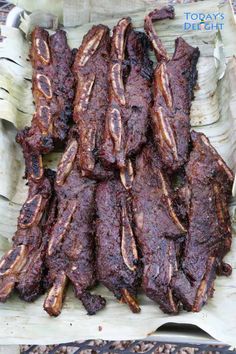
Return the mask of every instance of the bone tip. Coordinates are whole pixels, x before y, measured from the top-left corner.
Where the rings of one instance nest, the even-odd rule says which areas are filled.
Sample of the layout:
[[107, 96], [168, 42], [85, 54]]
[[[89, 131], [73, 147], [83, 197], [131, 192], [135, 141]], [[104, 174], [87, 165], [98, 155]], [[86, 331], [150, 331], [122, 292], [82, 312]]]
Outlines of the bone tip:
[[8, 299], [10, 295], [13, 290], [15, 284], [15, 280], [14, 279], [10, 279], [4, 283], [0, 285], [0, 302], [4, 303]]
[[52, 305], [50, 299], [47, 298], [45, 301], [44, 305], [44, 309], [50, 316], [55, 317], [59, 316], [61, 312], [62, 308], [62, 304], [60, 304]]
[[58, 186], [62, 186], [63, 184], [63, 179], [61, 178], [56, 178], [56, 185]]
[[43, 170], [40, 169], [40, 173], [38, 174], [32, 173], [34, 172], [30, 173], [30, 176], [29, 176], [33, 181], [38, 182], [43, 176]]
[[130, 24], [131, 22], [131, 18], [129, 17], [125, 17], [119, 20], [121, 21], [118, 22], [118, 26], [119, 25], [125, 24], [126, 26]]
[[136, 306], [130, 306], [131, 309], [133, 313], [140, 313], [141, 311], [141, 309], [138, 303], [137, 302]]
[[193, 312], [200, 312], [200, 311], [202, 307], [201, 303], [198, 303], [194, 304], [191, 310]]
[[126, 303], [129, 307], [133, 313], [140, 313], [141, 309], [137, 300], [127, 289], [122, 289], [122, 302]]
[[55, 247], [54, 242], [50, 241], [49, 243], [48, 250], [48, 256], [52, 256], [54, 247]]
[[[51, 291], [52, 293], [54, 289], [52, 288], [50, 292], [48, 294], [44, 302], [44, 310], [51, 316], [56, 317], [60, 315], [62, 308], [62, 302], [63, 304], [62, 295], [64, 294], [52, 294]], [[62, 291], [64, 290], [62, 289], [61, 289]]]

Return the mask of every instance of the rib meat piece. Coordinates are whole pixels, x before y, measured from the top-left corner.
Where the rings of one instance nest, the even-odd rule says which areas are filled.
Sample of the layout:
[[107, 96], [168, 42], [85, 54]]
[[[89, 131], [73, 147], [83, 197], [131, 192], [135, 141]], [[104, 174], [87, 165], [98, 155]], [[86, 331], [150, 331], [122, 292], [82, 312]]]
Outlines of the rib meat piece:
[[95, 181], [81, 177], [78, 161], [78, 133], [74, 130], [71, 134], [67, 147], [58, 166], [55, 187], [58, 203], [55, 221], [50, 233], [50, 237], [48, 245], [46, 261], [48, 269], [48, 273], [47, 282], [50, 289], [44, 303], [44, 309], [51, 315], [56, 316], [60, 314], [66, 285], [68, 278], [74, 286], [75, 296], [79, 298], [90, 315], [94, 314], [105, 306], [105, 301], [101, 296], [89, 294], [89, 289], [94, 285], [96, 280], [94, 264], [94, 234], [93, 221], [95, 209], [95, 193], [96, 185]]
[[165, 168], [172, 172], [180, 168], [187, 161], [189, 149], [190, 137], [190, 113], [191, 101], [193, 98], [193, 91], [197, 78], [197, 71], [196, 66], [200, 54], [198, 48], [193, 48], [181, 38], [177, 38], [175, 42], [175, 51], [171, 59], [169, 59], [166, 50], [157, 35], [152, 22], [153, 21], [165, 18], [174, 18], [174, 8], [170, 6], [159, 10], [155, 10], [146, 17], [144, 28], [152, 43], [158, 62], [154, 74], [154, 102], [151, 111], [153, 133], [155, 142], [162, 161]]
[[193, 146], [189, 161], [186, 168], [187, 184], [185, 188], [187, 196], [187, 208], [189, 220], [189, 228], [183, 257], [181, 267], [173, 282], [174, 291], [177, 297], [183, 304], [185, 309], [198, 312], [207, 301], [207, 299], [213, 295], [214, 288], [214, 282], [217, 272], [226, 275], [231, 274], [231, 267], [223, 262], [223, 258], [230, 249], [232, 239], [230, 217], [228, 210], [228, 205], [231, 194], [231, 190], [233, 181], [233, 174], [222, 159], [211, 145], [209, 141], [204, 134], [193, 132], [191, 134]]
[[101, 157], [105, 165], [118, 167], [121, 170], [125, 168], [130, 157], [138, 153], [141, 147], [146, 141], [146, 134], [149, 122], [148, 117], [149, 106], [151, 102], [151, 89], [152, 63], [148, 57], [148, 49], [149, 43], [147, 38], [144, 33], [137, 32], [132, 29], [130, 18], [125, 18], [119, 21], [113, 32], [109, 78], [110, 85], [109, 90], [109, 106], [106, 117], [106, 123], [104, 135], [104, 142], [101, 151]]
[[171, 286], [171, 281], [178, 268], [177, 260], [178, 244], [178, 239], [186, 233], [186, 228], [177, 214], [169, 182], [164, 172], [161, 170], [158, 155], [154, 148], [149, 144], [143, 150], [141, 154], [137, 157], [135, 169], [136, 173], [132, 187], [132, 201], [135, 224], [135, 232], [142, 257], [144, 269], [142, 279], [142, 287], [147, 296], [156, 302], [165, 313], [178, 313], [178, 303], [173, 293]]
[[[31, 177], [37, 179], [39, 175], [35, 175], [32, 169], [31, 159], [28, 159], [29, 155], [34, 156], [34, 166], [40, 166], [41, 154], [51, 152], [54, 148], [55, 144], [62, 141], [66, 138], [68, 129], [68, 122], [72, 112], [72, 103], [74, 95], [74, 78], [71, 70], [72, 60], [72, 52], [68, 46], [65, 31], [59, 30], [49, 38], [47, 30], [37, 27], [32, 34], [32, 44], [30, 54], [31, 61], [33, 68], [32, 88], [35, 105], [35, 112], [31, 123], [31, 127], [27, 127], [18, 133], [16, 139], [22, 146], [25, 158], [27, 170]], [[35, 167], [38, 171], [40, 167]]]
[[41, 180], [36, 183], [29, 179], [29, 190], [27, 199], [21, 209], [18, 219], [17, 230], [13, 238], [13, 246], [2, 258], [0, 262], [0, 301], [3, 302], [7, 300], [16, 285], [21, 298], [26, 301], [32, 301], [38, 297], [43, 291], [42, 284], [44, 256], [45, 254], [45, 241], [43, 233], [44, 229], [44, 225], [50, 203], [53, 174], [47, 169]]
[[73, 67], [73, 71], [77, 81], [76, 95], [74, 105], [74, 111], [73, 118], [78, 127], [81, 143], [78, 150], [79, 156], [78, 162], [84, 176], [97, 179], [103, 179], [112, 176], [112, 172], [104, 169], [99, 160], [99, 150], [102, 142], [102, 138], [105, 124], [105, 116], [108, 105], [108, 74], [110, 51], [110, 43], [109, 28], [102, 25], [92, 27], [90, 31], [85, 35], [82, 43], [76, 55]]
[[147, 36], [143, 33], [132, 30], [127, 37], [127, 58], [129, 62], [130, 70], [128, 77], [125, 84], [125, 92], [126, 106], [122, 113], [123, 118], [124, 140], [124, 144], [125, 156], [130, 157], [130, 156], [138, 153], [141, 147], [146, 141], [146, 134], [149, 123], [148, 116], [150, 103], [152, 98], [151, 93], [151, 80], [153, 72], [152, 67], [152, 62], [149, 60], [148, 55], [149, 42]]
[[150, 40], [152, 45], [155, 52], [156, 57], [159, 62], [165, 61], [169, 61], [169, 57], [165, 47], [160, 39], [157, 34], [154, 27], [153, 22], [166, 19], [174, 19], [175, 15], [174, 8], [173, 6], [165, 6], [160, 9], [156, 9], [149, 13], [145, 18], [144, 25], [144, 29]]
[[[47, 207], [44, 212], [44, 216], [41, 223], [41, 234], [41, 243], [38, 248], [36, 247], [31, 251], [30, 256], [26, 264], [19, 275], [18, 282], [16, 288], [19, 293], [21, 298], [26, 301], [34, 301], [37, 297], [45, 292], [44, 281], [45, 274], [46, 270], [45, 265], [45, 259], [47, 247], [49, 230], [54, 220], [53, 217], [54, 216], [53, 211], [55, 208], [54, 198], [53, 196], [54, 192], [52, 188], [51, 194], [52, 194]], [[55, 171], [46, 170], [46, 174], [50, 181], [51, 185], [53, 187], [55, 176]]]
[[133, 312], [139, 312], [140, 308], [135, 298], [140, 279], [140, 265], [138, 259], [138, 254], [135, 240], [132, 228], [132, 221], [130, 199], [126, 191], [119, 180], [111, 180], [100, 183], [97, 189], [96, 195], [97, 213], [96, 235], [97, 251], [96, 259], [98, 277], [99, 281], [111, 291], [112, 291], [117, 299], [127, 303]]

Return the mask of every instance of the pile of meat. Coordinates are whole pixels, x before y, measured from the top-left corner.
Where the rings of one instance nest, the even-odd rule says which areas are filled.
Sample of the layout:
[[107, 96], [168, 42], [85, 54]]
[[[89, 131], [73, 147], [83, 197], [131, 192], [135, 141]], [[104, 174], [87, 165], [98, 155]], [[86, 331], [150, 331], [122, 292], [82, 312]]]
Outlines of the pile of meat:
[[[33, 69], [33, 91], [35, 110], [31, 125], [17, 134], [17, 141], [22, 145], [26, 166], [26, 176], [29, 189], [28, 197], [21, 210], [12, 248], [0, 261], [0, 301], [5, 302], [15, 288], [23, 300], [32, 301], [45, 292], [44, 309], [52, 316], [60, 314], [68, 282], [73, 284], [75, 295], [83, 304], [88, 313], [92, 315], [105, 306], [106, 300], [90, 291], [98, 281], [112, 291], [118, 300], [128, 305], [133, 312], [140, 312], [140, 307], [136, 297], [140, 287], [165, 313], [176, 314], [182, 308], [188, 311], [199, 311], [213, 294], [216, 275], [230, 275], [231, 267], [222, 260], [231, 247], [231, 228], [228, 207], [234, 175], [204, 135], [190, 130], [190, 108], [197, 77], [198, 48], [194, 48], [181, 38], [176, 38], [174, 55], [170, 58], [153, 25], [154, 21], [174, 18], [174, 9], [170, 6], [152, 12], [144, 19], [144, 33], [135, 31], [130, 18], [122, 18], [113, 29], [111, 38], [109, 28], [103, 25], [93, 26], [85, 36], [79, 50], [69, 50], [65, 32], [61, 30], [50, 36], [43, 28], [33, 30], [30, 57]], [[42, 155], [65, 147], [56, 172], [44, 168]], [[148, 55], [148, 50], [154, 50], [157, 61], [155, 69]]]

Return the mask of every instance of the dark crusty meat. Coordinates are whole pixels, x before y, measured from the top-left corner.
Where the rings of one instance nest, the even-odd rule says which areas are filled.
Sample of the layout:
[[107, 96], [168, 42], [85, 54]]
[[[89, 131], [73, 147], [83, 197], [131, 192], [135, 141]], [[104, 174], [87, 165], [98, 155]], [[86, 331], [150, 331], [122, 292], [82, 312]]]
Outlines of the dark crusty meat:
[[101, 150], [101, 157], [105, 165], [118, 167], [121, 170], [125, 168], [128, 158], [137, 153], [146, 141], [146, 133], [149, 121], [148, 116], [149, 106], [151, 102], [151, 89], [152, 63], [148, 57], [148, 40], [145, 34], [132, 30], [131, 23], [129, 18], [125, 18], [119, 21], [113, 32], [110, 69], [109, 74], [110, 85], [109, 102], [109, 108], [107, 112], [103, 146]]
[[177, 257], [176, 253], [177, 249], [178, 238], [186, 233], [185, 227], [180, 220], [176, 212], [174, 203], [171, 195], [172, 191], [167, 178], [161, 169], [157, 153], [151, 145], [147, 145], [136, 159], [135, 176], [132, 188], [132, 199], [135, 224], [135, 232], [142, 255], [144, 269], [142, 279], [142, 287], [148, 297], [157, 302], [162, 310], [167, 313], [178, 313], [178, 304], [171, 288], [171, 281], [173, 276], [177, 270]]
[[119, 180], [110, 180], [99, 184], [96, 194], [97, 214], [96, 239], [97, 247], [97, 272], [99, 281], [106, 286], [109, 290], [113, 292], [117, 299], [121, 300], [129, 305], [130, 309], [134, 312], [141, 311], [135, 298], [140, 278], [140, 266], [138, 260], [138, 254], [132, 228], [131, 205], [126, 191]]
[[198, 312], [207, 301], [207, 299], [213, 295], [216, 272], [227, 275], [231, 274], [231, 267], [223, 262], [223, 258], [230, 249], [232, 236], [230, 219], [228, 207], [233, 180], [233, 174], [222, 159], [211, 145], [209, 141], [204, 134], [193, 132], [191, 134], [193, 146], [189, 161], [186, 168], [187, 182], [186, 189], [188, 196], [188, 206], [189, 228], [183, 257], [181, 267], [173, 282], [173, 288], [177, 297], [183, 304], [185, 309]]
[[101, 146], [103, 133], [105, 125], [105, 116], [108, 105], [108, 73], [110, 53], [110, 43], [109, 28], [103, 25], [94, 26], [84, 37], [81, 45], [77, 52], [73, 66], [73, 71], [77, 81], [76, 95], [75, 97], [73, 118], [78, 127], [81, 143], [79, 146], [79, 165], [84, 176], [89, 176], [90, 178], [101, 179], [112, 176], [112, 172], [104, 169], [99, 160], [99, 150]]
[[[31, 61], [33, 68], [32, 88], [35, 105], [35, 112], [30, 127], [27, 127], [18, 133], [16, 139], [22, 146], [25, 157], [27, 172], [31, 174], [31, 177], [37, 179], [39, 175], [34, 175], [34, 170], [32, 170], [32, 164], [27, 162], [29, 154], [34, 156], [34, 164], [40, 164], [40, 154], [52, 151], [57, 143], [62, 141], [66, 138], [68, 129], [68, 122], [72, 112], [72, 104], [74, 96], [74, 78], [71, 70], [72, 60], [72, 53], [68, 46], [65, 31], [59, 30], [50, 37], [44, 29], [37, 27], [32, 34], [32, 44], [30, 54]], [[39, 170], [39, 166], [34, 168]]]
[[53, 126], [53, 139], [57, 141], [64, 141], [67, 136], [69, 119], [72, 118], [72, 106], [74, 97], [75, 89], [75, 81], [73, 73], [72, 74], [73, 55], [67, 43], [66, 33], [62, 30], [57, 30], [56, 33], [51, 36], [49, 40], [52, 59], [53, 74], [52, 74], [51, 78], [53, 98], [50, 107], [51, 112], [52, 116]]
[[46, 261], [48, 269], [47, 283], [50, 289], [44, 303], [44, 309], [51, 315], [56, 316], [60, 314], [66, 285], [68, 279], [71, 281], [74, 287], [75, 294], [82, 302], [87, 311], [90, 315], [94, 314], [105, 306], [105, 300], [99, 296], [90, 294], [88, 290], [95, 284], [94, 249], [93, 221], [95, 208], [95, 197], [96, 181], [81, 177], [78, 162], [78, 133], [74, 130], [70, 138], [66, 149], [59, 164], [56, 177], [55, 189], [58, 201], [57, 214], [50, 236], [48, 245]]
[[151, 40], [158, 62], [154, 75], [154, 102], [151, 109], [152, 125], [155, 141], [162, 161], [165, 167], [171, 172], [175, 171], [182, 166], [187, 161], [189, 149], [190, 137], [190, 113], [191, 101], [193, 98], [193, 91], [197, 78], [197, 73], [196, 66], [199, 55], [199, 49], [192, 47], [181, 38], [177, 38], [175, 42], [175, 51], [171, 59], [169, 59], [165, 49], [155, 31], [151, 20], [162, 19], [161, 14], [166, 18], [174, 18], [174, 10], [171, 6], [160, 10], [156, 10], [149, 14], [145, 19], [145, 30]]
[[29, 190], [27, 199], [21, 209], [18, 219], [17, 230], [13, 238], [13, 246], [3, 257], [0, 262], [0, 301], [5, 302], [16, 285], [21, 298], [27, 301], [32, 301], [38, 297], [42, 292], [43, 265], [45, 252], [44, 251], [44, 243], [43, 226], [47, 217], [47, 212], [51, 195], [51, 189], [52, 179], [51, 172], [46, 170], [40, 181], [35, 182], [29, 179]]
[[129, 75], [126, 81], [125, 88], [126, 107], [122, 112], [124, 132], [124, 145], [125, 155], [128, 157], [137, 153], [146, 141], [146, 133], [149, 122], [148, 117], [149, 106], [151, 102], [151, 78], [153, 73], [152, 64], [148, 57], [148, 48], [149, 44], [147, 36], [143, 33], [132, 30], [127, 37], [127, 59], [129, 63], [130, 69]]
[[[44, 211], [44, 216], [41, 222], [41, 243], [39, 242], [34, 249], [31, 250], [30, 255], [27, 260], [26, 264], [21, 271], [19, 275], [16, 288], [21, 298], [26, 301], [34, 301], [40, 294], [44, 293], [45, 289], [44, 284], [44, 279], [46, 270], [45, 265], [45, 258], [47, 246], [48, 239], [48, 235], [50, 228], [54, 221], [54, 211], [55, 207], [54, 196], [54, 192], [52, 188], [51, 194], [52, 195], [50, 199], [47, 207]], [[46, 170], [45, 172], [50, 181], [52, 187], [54, 183], [55, 173], [54, 171]]]

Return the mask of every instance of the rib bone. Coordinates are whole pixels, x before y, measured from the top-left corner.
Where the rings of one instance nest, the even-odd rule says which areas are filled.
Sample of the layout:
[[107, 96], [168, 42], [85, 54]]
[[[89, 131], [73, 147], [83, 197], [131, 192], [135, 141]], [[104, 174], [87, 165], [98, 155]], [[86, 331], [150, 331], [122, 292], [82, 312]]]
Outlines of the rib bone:
[[182, 232], [187, 232], [186, 228], [183, 226], [176, 214], [173, 208], [171, 199], [169, 196], [169, 195], [166, 184], [165, 179], [161, 171], [159, 169], [160, 180], [161, 178], [162, 188], [163, 192], [167, 199], [167, 204], [170, 215], [172, 219]]
[[63, 155], [61, 160], [58, 166], [56, 180], [56, 184], [60, 186], [62, 186], [64, 183], [67, 177], [71, 171], [73, 167], [73, 164], [77, 154], [78, 148], [78, 144], [76, 140], [72, 140], [70, 144], [67, 148]]
[[151, 42], [153, 47], [158, 61], [167, 61], [169, 58], [166, 50], [158, 36], [156, 32], [152, 21], [163, 20], [168, 18], [169, 19], [173, 19], [174, 17], [174, 10], [173, 6], [167, 6], [160, 9], [156, 9], [150, 13], [145, 17], [144, 26], [145, 31], [147, 34]]
[[122, 124], [120, 111], [118, 109], [114, 108], [110, 113], [109, 128], [115, 147], [115, 151], [119, 152], [121, 147], [122, 128]]
[[10, 295], [14, 288], [16, 279], [15, 280], [15, 276], [9, 276], [0, 281], [0, 302], [5, 302]]
[[156, 56], [162, 60], [167, 61], [168, 61], [169, 58], [166, 50], [162, 44], [154, 29], [151, 18], [148, 16], [146, 16], [145, 19], [145, 29], [146, 33], [148, 36], [156, 53]]
[[133, 313], [139, 313], [141, 310], [137, 301], [134, 296], [130, 294], [130, 292], [126, 289], [122, 289], [121, 292], [123, 296], [122, 299], [130, 308]]
[[81, 88], [77, 91], [79, 95], [79, 99], [76, 99], [76, 103], [77, 102], [74, 109], [79, 113], [79, 112], [86, 111], [92, 92], [93, 87], [95, 80], [95, 76], [93, 73], [89, 79], [84, 82], [83, 83], [82, 88]]
[[128, 268], [132, 271], [136, 271], [136, 266], [138, 259], [138, 254], [136, 246], [136, 244], [133, 233], [127, 213], [126, 207], [124, 205], [122, 208], [122, 232], [121, 251], [124, 262]]
[[85, 66], [85, 65], [89, 59], [96, 51], [99, 45], [104, 34], [104, 29], [102, 28], [100, 28], [97, 32], [86, 44], [83, 49], [82, 55], [78, 61], [77, 65], [80, 66]]
[[125, 42], [124, 37], [125, 39], [125, 33], [127, 29], [131, 22], [131, 19], [129, 18], [125, 18], [120, 20], [117, 26], [120, 29], [116, 31], [114, 35], [114, 42], [117, 53], [117, 59], [119, 60], [123, 60], [124, 58], [124, 48]]
[[20, 272], [26, 261], [27, 250], [26, 246], [22, 245], [12, 249], [7, 253], [3, 259], [0, 264], [0, 276], [12, 275], [13, 274]]
[[32, 154], [29, 155], [29, 161], [27, 161], [28, 166], [29, 170], [28, 172], [32, 180], [37, 181], [41, 179], [43, 175], [43, 166], [42, 155], [32, 153]]
[[168, 120], [163, 114], [163, 111], [161, 107], [159, 107], [156, 112], [153, 112], [153, 118], [154, 122], [160, 130], [161, 138], [167, 143], [168, 147], [172, 149], [173, 153], [175, 159], [178, 160], [178, 156], [177, 147], [173, 132]]
[[130, 159], [129, 158], [126, 164], [126, 167], [120, 170], [120, 178], [123, 185], [127, 190], [131, 188], [132, 186], [133, 181], [134, 177], [134, 173], [132, 163]]
[[35, 43], [35, 47], [39, 58], [44, 65], [45, 65], [49, 64], [50, 60], [50, 53], [49, 48], [47, 44], [44, 40], [40, 38], [36, 38]]
[[25, 202], [21, 210], [21, 212], [19, 218], [19, 226], [24, 229], [30, 227], [34, 224], [38, 224], [42, 216], [43, 211], [42, 209], [43, 199], [42, 195], [38, 194], [36, 194], [36, 195]]
[[37, 74], [36, 77], [36, 81], [38, 90], [45, 96], [45, 98], [49, 100], [52, 99], [52, 89], [50, 80], [46, 75], [42, 74]]
[[173, 314], [178, 313], [178, 308], [174, 300], [173, 295], [173, 290], [169, 288], [168, 291], [168, 298], [170, 305], [172, 308], [172, 312]]
[[121, 105], [125, 105], [125, 99], [124, 86], [122, 78], [122, 70], [121, 63], [116, 63], [112, 65], [111, 72], [111, 80], [112, 86], [114, 93], [121, 104]]
[[[63, 214], [56, 224], [55, 224], [53, 232], [53, 236], [50, 240], [48, 247], [48, 255], [51, 256], [55, 250], [56, 250], [58, 245], [63, 239], [70, 226], [71, 221], [77, 205], [76, 200], [75, 200], [68, 203], [67, 204]], [[57, 232], [54, 232], [56, 228]]]
[[57, 277], [45, 300], [44, 304], [44, 308], [46, 312], [52, 316], [58, 316], [61, 312], [63, 301], [65, 288], [67, 283], [67, 278], [65, 272], [60, 272]]
[[42, 127], [43, 132], [50, 133], [52, 133], [53, 130], [52, 117], [50, 110], [51, 109], [47, 106], [43, 105], [38, 108], [38, 112], [40, 119], [39, 121]]
[[95, 159], [93, 155], [93, 152], [95, 148], [96, 140], [96, 131], [94, 128], [96, 127], [91, 126], [82, 132], [81, 136], [83, 136], [84, 148], [84, 149], [87, 153], [87, 158], [85, 162], [84, 163], [84, 170], [90, 171], [94, 171], [93, 170], [95, 166]]
[[158, 70], [156, 70], [155, 75], [156, 84], [156, 88], [160, 90], [165, 100], [166, 104], [168, 108], [172, 108], [173, 103], [172, 96], [170, 89], [169, 82], [168, 74], [166, 69], [166, 65], [167, 64], [163, 63], [159, 66]]

